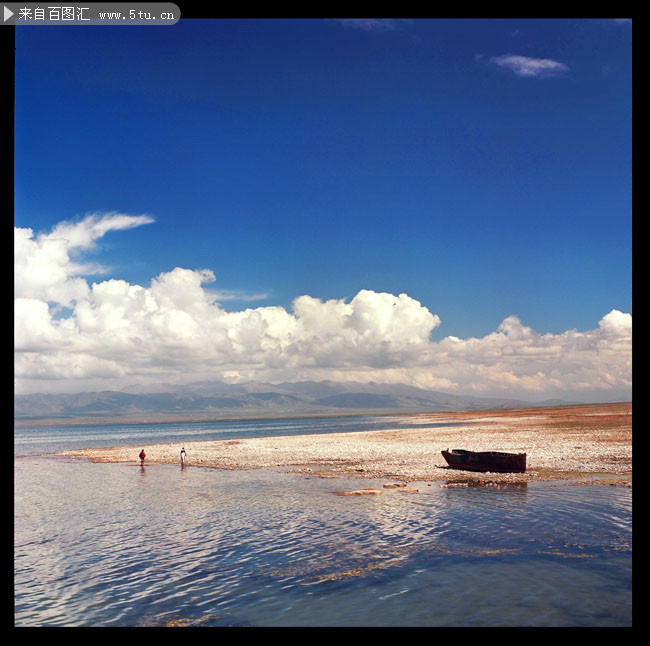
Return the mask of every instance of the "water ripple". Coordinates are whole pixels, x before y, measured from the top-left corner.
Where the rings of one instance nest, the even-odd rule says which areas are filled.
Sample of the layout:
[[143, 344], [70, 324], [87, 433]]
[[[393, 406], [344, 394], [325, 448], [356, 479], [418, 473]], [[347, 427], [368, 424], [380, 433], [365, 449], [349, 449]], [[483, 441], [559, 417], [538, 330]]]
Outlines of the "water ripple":
[[[631, 601], [631, 491], [604, 486], [572, 487], [531, 486], [504, 491], [491, 488], [429, 488], [420, 495], [406, 496], [391, 491], [380, 497], [352, 499], [333, 495], [331, 482], [263, 471], [239, 472], [161, 467], [148, 471], [145, 480], [125, 465], [47, 462], [47, 468], [36, 457], [15, 472], [23, 513], [15, 518], [15, 571], [16, 623], [21, 626], [250, 625], [629, 625]], [[536, 585], [522, 588], [521, 580], [535, 580]]]

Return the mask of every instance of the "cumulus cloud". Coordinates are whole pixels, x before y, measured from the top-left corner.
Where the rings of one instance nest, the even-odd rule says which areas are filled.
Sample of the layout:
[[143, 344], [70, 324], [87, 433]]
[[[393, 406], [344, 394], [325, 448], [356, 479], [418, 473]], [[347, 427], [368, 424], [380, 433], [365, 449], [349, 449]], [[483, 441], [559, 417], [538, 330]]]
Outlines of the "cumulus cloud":
[[496, 65], [510, 70], [520, 77], [544, 77], [557, 76], [568, 72], [569, 68], [564, 64], [558, 61], [551, 59], [535, 58], [519, 55], [509, 54], [490, 58], [491, 62]]
[[115, 213], [100, 215], [90, 215], [77, 222], [64, 221], [56, 225], [50, 233], [36, 235], [30, 228], [14, 228], [14, 255], [15, 259], [14, 290], [15, 298], [35, 298], [67, 307], [88, 295], [88, 284], [79, 276], [91, 273], [101, 273], [107, 269], [95, 264], [74, 262], [73, 257], [81, 251], [87, 251], [95, 246], [95, 241], [104, 236], [108, 231], [129, 229], [154, 221], [148, 216], [131, 216]]
[[[462, 339], [451, 335], [435, 343], [430, 336], [442, 321], [425, 306], [410, 296], [362, 290], [351, 299], [322, 300], [308, 295], [297, 296], [289, 310], [275, 305], [225, 312], [216, 296], [221, 290], [213, 288], [216, 278], [212, 270], [177, 268], [154, 277], [146, 287], [113, 278], [89, 284], [79, 274], [80, 265], [70, 260], [71, 249], [89, 249], [105, 232], [146, 224], [149, 217], [95, 216], [74, 225], [56, 226], [50, 234], [37, 236], [29, 229], [16, 229], [15, 370], [17, 392], [37, 392], [67, 382], [71, 391], [88, 389], [88, 383], [107, 388], [151, 380], [194, 381], [203, 378], [240, 380], [257, 379], [272, 381], [322, 379], [407, 383], [430, 389], [490, 395], [542, 398], [598, 390], [631, 388], [631, 315], [614, 309], [603, 316], [594, 330], [542, 334], [523, 324], [516, 315], [507, 317], [495, 331], [481, 338]], [[61, 304], [69, 310], [52, 315]]]
[[506, 317], [496, 331], [479, 339], [472, 338], [464, 340], [449, 336], [439, 343], [439, 364], [448, 364], [447, 376], [461, 383], [467, 383], [474, 392], [507, 393], [512, 387], [523, 393], [558, 396], [563, 393], [616, 388], [624, 389], [631, 388], [631, 368], [632, 316], [613, 309], [600, 320], [598, 329], [585, 331], [571, 330], [558, 334], [541, 334], [526, 326], [515, 316]]

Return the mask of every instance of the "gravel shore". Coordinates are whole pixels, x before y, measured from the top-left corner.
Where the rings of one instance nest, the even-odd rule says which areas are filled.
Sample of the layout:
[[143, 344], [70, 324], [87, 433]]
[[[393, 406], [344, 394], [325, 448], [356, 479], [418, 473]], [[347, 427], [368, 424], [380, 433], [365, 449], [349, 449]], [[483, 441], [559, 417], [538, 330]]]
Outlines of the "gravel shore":
[[[401, 483], [415, 483], [419, 481], [444, 481], [449, 485], [563, 480], [586, 484], [595, 481], [630, 486], [632, 473], [632, 403], [606, 404], [469, 412], [413, 414], [395, 417], [395, 428], [390, 430], [185, 443], [188, 467], [206, 467], [220, 469], [250, 469], [269, 468], [320, 477], [384, 478]], [[523, 474], [476, 473], [449, 469], [441, 453], [446, 448], [527, 453], [527, 471]], [[136, 463], [141, 446], [66, 451], [59, 455], [96, 461]], [[146, 446], [147, 464], [179, 464], [180, 444], [171, 443]], [[420, 424], [432, 424], [431, 428], [401, 428], [407, 418]], [[445, 423], [455, 424], [448, 427], [432, 426]]]

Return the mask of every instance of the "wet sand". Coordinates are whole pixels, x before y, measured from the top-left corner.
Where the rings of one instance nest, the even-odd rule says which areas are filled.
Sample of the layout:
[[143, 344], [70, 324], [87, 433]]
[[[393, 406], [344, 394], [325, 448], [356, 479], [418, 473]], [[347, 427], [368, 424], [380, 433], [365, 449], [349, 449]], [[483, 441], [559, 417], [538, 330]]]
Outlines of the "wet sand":
[[[395, 417], [395, 426], [392, 430], [244, 439], [185, 443], [187, 467], [206, 467], [220, 469], [249, 469], [270, 468], [319, 477], [381, 478], [402, 483], [416, 483], [420, 481], [444, 481], [451, 485], [563, 480], [574, 483], [606, 482], [631, 486], [632, 474], [632, 403], [625, 403], [484, 411], [413, 414]], [[525, 452], [527, 456], [527, 472], [522, 474], [476, 473], [448, 468], [440, 451], [458, 448], [481, 451]], [[66, 451], [58, 455], [91, 460], [95, 462], [138, 463], [138, 454], [142, 446], [137, 446]], [[145, 464], [179, 464], [180, 445], [175, 443], [144, 446], [147, 456]], [[405, 423], [432, 424], [456, 424], [448, 427], [402, 428]]]

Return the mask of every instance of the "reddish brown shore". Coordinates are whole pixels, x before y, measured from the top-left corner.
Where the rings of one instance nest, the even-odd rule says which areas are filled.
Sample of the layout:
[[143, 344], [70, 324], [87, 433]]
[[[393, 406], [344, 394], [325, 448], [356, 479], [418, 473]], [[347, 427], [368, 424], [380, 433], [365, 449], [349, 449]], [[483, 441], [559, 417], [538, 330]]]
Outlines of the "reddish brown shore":
[[[605, 482], [630, 486], [632, 479], [632, 403], [623, 403], [484, 411], [413, 414], [395, 417], [395, 426], [392, 430], [261, 438], [185, 443], [188, 467], [207, 467], [219, 469], [250, 469], [269, 468], [321, 477], [382, 478], [400, 482], [443, 481], [451, 485], [469, 483], [499, 483], [561, 480], [576, 483]], [[476, 473], [449, 469], [440, 451], [458, 448], [481, 451], [526, 452], [528, 470], [523, 474]], [[101, 462], [136, 463], [141, 446], [137, 446], [67, 451], [59, 455]], [[167, 443], [144, 446], [147, 455], [146, 464], [179, 464], [180, 443]], [[409, 428], [404, 425], [413, 422], [431, 427]], [[455, 425], [434, 426], [447, 423]]]

